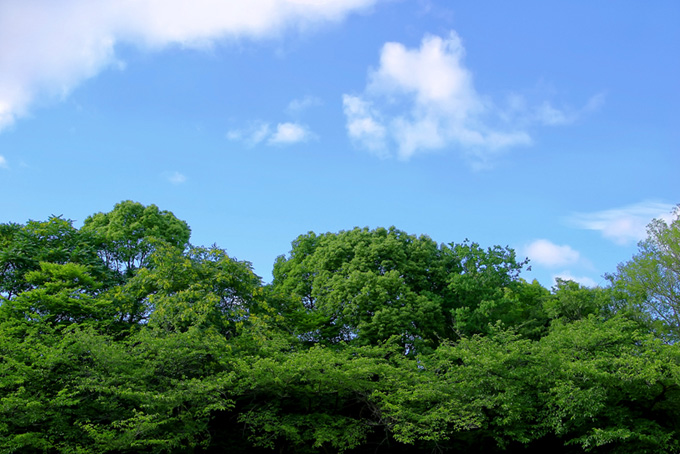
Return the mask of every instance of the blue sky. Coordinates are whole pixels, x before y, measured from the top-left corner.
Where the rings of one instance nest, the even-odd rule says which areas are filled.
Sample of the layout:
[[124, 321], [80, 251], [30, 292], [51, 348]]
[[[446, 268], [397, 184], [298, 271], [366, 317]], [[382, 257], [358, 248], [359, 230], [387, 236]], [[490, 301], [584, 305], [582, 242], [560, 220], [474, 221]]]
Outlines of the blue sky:
[[486, 2], [343, 0], [158, 1], [4, 0], [0, 4], [0, 222], [23, 222], [60, 214], [80, 225], [89, 214], [111, 210], [117, 202], [130, 199], [169, 210], [192, 226], [192, 244], [221, 246], [236, 258], [251, 261], [256, 272], [268, 282], [275, 257], [290, 251], [290, 242], [301, 233], [393, 225], [412, 234], [425, 234], [442, 243], [460, 242], [467, 238], [484, 246], [507, 245], [531, 259], [532, 271], [523, 275], [550, 287], [555, 276], [569, 277], [588, 285], [605, 284], [601, 276], [632, 256], [649, 220], [669, 214], [680, 199], [680, 4], [676, 0], [601, 2], [490, 1]]

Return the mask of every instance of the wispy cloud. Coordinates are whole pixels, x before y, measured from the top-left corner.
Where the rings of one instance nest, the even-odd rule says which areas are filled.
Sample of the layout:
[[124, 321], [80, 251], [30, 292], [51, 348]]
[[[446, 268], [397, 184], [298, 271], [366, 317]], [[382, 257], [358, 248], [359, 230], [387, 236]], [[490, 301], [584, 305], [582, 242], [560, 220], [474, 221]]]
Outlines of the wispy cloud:
[[674, 205], [670, 204], [651, 201], [646, 201], [620, 208], [612, 209], [589, 213], [576, 213], [569, 218], [569, 222], [579, 228], [598, 231], [606, 238], [618, 244], [624, 245], [644, 239], [646, 235], [646, 226], [654, 219], [659, 218], [671, 222]]
[[538, 239], [529, 244], [525, 249], [525, 253], [532, 262], [549, 267], [558, 267], [577, 263], [581, 257], [579, 252], [575, 250], [570, 246], [566, 245], [558, 245], [546, 239]]
[[350, 138], [364, 148], [381, 157], [385, 157], [389, 156], [387, 149], [387, 130], [379, 117], [379, 113], [372, 107], [370, 102], [364, 100], [357, 96], [343, 95], [343, 107], [345, 115], [347, 119], [347, 128]]
[[174, 185], [178, 185], [186, 182], [187, 181], [187, 177], [183, 174], [177, 171], [172, 171], [174, 172], [167, 172], [164, 174], [166, 178], [170, 183]]
[[229, 140], [242, 142], [251, 147], [264, 143], [271, 145], [289, 145], [307, 141], [314, 136], [306, 125], [290, 122], [278, 123], [274, 129], [267, 123], [258, 122], [246, 129], [235, 129], [228, 131], [226, 136]]
[[534, 119], [542, 124], [551, 126], [558, 125], [564, 125], [572, 123], [577, 119], [577, 113], [570, 113], [556, 108], [546, 101], [534, 110]]
[[[460, 148], [477, 164], [483, 164], [496, 153], [512, 147], [531, 145], [532, 139], [527, 129], [530, 124], [557, 125], [571, 123], [576, 115], [559, 109], [546, 102], [536, 107], [527, 107], [522, 97], [517, 97], [513, 109], [504, 110], [494, 105], [488, 98], [476, 92], [471, 72], [464, 64], [465, 49], [459, 36], [453, 31], [446, 37], [426, 35], [417, 49], [408, 49], [402, 43], [388, 42], [382, 48], [378, 68], [369, 72], [367, 84], [362, 94], [344, 94], [343, 101], [349, 137], [359, 146], [383, 156], [394, 155], [405, 160], [418, 153], [452, 147]], [[593, 100], [591, 104], [595, 106], [598, 100]], [[396, 152], [388, 151], [396, 146]]]
[[308, 95], [302, 98], [292, 100], [288, 105], [286, 109], [287, 113], [294, 116], [298, 115], [307, 110], [314, 107], [321, 106], [323, 103], [321, 98], [314, 96]]
[[229, 140], [243, 142], [252, 147], [260, 143], [270, 136], [271, 130], [269, 123], [257, 122], [244, 129], [232, 129], [227, 132], [226, 136]]
[[206, 48], [221, 40], [270, 37], [289, 29], [309, 29], [321, 23], [340, 21], [350, 13], [373, 6], [378, 0], [326, 0], [312, 1], [290, 0], [250, 0], [245, 8], [241, 2], [216, 0], [196, 0], [189, 2], [182, 0], [144, 0], [134, 1], [102, 0], [95, 2], [84, 0], [41, 1], [4, 0], [0, 5], [0, 130], [10, 125], [19, 117], [26, 115], [38, 96], [64, 96], [85, 79], [118, 62], [115, 50], [117, 44], [123, 42], [148, 50], [162, 49], [169, 45], [178, 45], [188, 48]]
[[584, 106], [579, 108], [561, 107], [556, 107], [551, 101], [543, 101], [537, 105], [531, 106], [522, 95], [513, 92], [506, 100], [506, 106], [499, 109], [499, 115], [508, 123], [527, 127], [533, 124], [548, 126], [560, 126], [572, 124], [582, 118], [586, 115], [599, 109], [604, 103], [605, 97], [605, 93], [599, 93], [588, 99]]
[[5, 157], [1, 155], [0, 156], [0, 169], [8, 169], [9, 167], [9, 166]]

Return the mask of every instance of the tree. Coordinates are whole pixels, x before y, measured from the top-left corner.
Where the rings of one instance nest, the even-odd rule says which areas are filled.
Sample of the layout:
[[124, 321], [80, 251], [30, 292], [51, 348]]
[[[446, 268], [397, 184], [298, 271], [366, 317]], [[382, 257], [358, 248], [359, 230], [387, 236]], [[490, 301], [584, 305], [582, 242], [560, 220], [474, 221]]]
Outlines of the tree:
[[298, 313], [303, 312], [307, 317], [296, 315], [310, 331], [297, 333], [312, 342], [335, 343], [342, 341], [362, 345], [372, 345], [396, 335], [408, 353], [435, 347], [443, 339], [486, 332], [489, 324], [503, 319], [510, 321], [509, 313], [516, 310], [511, 305], [518, 299], [509, 297], [507, 290], [514, 289], [521, 294], [519, 274], [525, 263], [516, 261], [514, 250], [497, 246], [486, 250], [469, 241], [459, 244], [441, 245], [426, 236], [416, 237], [392, 227], [372, 230], [367, 228], [317, 235], [312, 232], [297, 238], [288, 257], [280, 256], [274, 264], [272, 289], [278, 294], [291, 295]]
[[317, 325], [309, 332], [297, 334], [312, 342], [333, 343], [343, 341], [358, 344], [371, 344], [397, 335], [406, 349], [411, 350], [417, 346], [435, 345], [438, 336], [445, 332], [446, 317], [444, 301], [450, 293], [447, 289], [447, 276], [461, 267], [449, 247], [441, 246], [426, 236], [417, 237], [393, 228], [372, 230], [356, 228], [352, 230], [318, 235], [311, 232], [296, 239], [289, 257], [279, 257], [274, 265], [272, 286], [277, 293], [291, 295], [299, 310], [308, 313]]
[[109, 267], [128, 277], [134, 274], [135, 270], [148, 265], [148, 260], [157, 243], [161, 242], [177, 248], [182, 249], [187, 246], [190, 235], [190, 229], [186, 222], [179, 220], [170, 211], [162, 211], [155, 205], [146, 206], [129, 200], [118, 203], [110, 213], [98, 213], [88, 217], [80, 231], [91, 233], [96, 239], [101, 256]]
[[0, 323], [0, 429], [0, 453], [122, 453], [201, 452], [198, 447], [210, 444], [209, 424], [214, 412], [229, 408], [233, 377], [229, 349], [225, 337], [213, 330], [191, 329], [183, 333], [169, 333], [145, 329], [122, 341], [116, 341], [87, 327], [74, 325], [58, 333], [49, 330], [49, 326], [33, 326], [20, 331], [10, 322]]
[[[460, 264], [460, 269], [447, 277], [448, 289], [452, 295], [451, 311], [453, 316], [452, 323], [455, 330], [455, 336], [449, 335], [448, 337], [470, 336], [481, 333], [488, 333], [489, 327], [499, 321], [512, 324], [528, 321], [513, 317], [518, 312], [516, 307], [517, 299], [522, 299], [523, 314], [527, 316], [531, 306], [539, 304], [539, 300], [526, 299], [532, 292], [524, 292], [526, 285], [518, 276], [528, 261], [517, 262], [515, 251], [508, 247], [494, 246], [485, 250], [476, 243], [466, 240], [460, 244], [450, 244], [453, 253]], [[513, 299], [512, 294], [524, 297]]]
[[46, 221], [28, 221], [25, 225], [15, 224], [0, 224], [0, 294], [8, 299], [12, 299], [22, 292], [36, 287], [26, 276], [28, 272], [40, 270], [42, 263], [50, 263], [59, 264], [74, 263], [86, 266], [91, 274], [104, 286], [111, 284], [111, 274], [97, 254], [97, 249], [91, 237], [75, 228], [72, 221], [56, 216], [52, 216]]
[[86, 266], [74, 263], [58, 264], [46, 262], [40, 262], [40, 269], [28, 272], [25, 276], [26, 282], [35, 287], [21, 293], [11, 300], [7, 300], [4, 304], [0, 305], [0, 318], [11, 318], [30, 323], [48, 324], [52, 326], [66, 326], [76, 323], [94, 323], [98, 325], [109, 325], [112, 313], [110, 305], [103, 301], [96, 298], [101, 287], [88, 271]]
[[185, 253], [172, 247], [163, 247], [154, 253], [151, 261], [152, 267], [143, 269], [133, 280], [145, 281], [148, 286], [155, 289], [148, 299], [152, 312], [149, 321], [151, 326], [172, 332], [185, 332], [191, 327], [203, 329], [213, 329], [227, 337], [234, 336], [236, 323], [244, 321], [252, 307], [255, 292], [261, 285], [260, 278], [253, 273], [250, 263], [235, 260], [229, 257], [225, 251], [216, 247], [209, 248], [191, 247]]
[[500, 331], [491, 336], [479, 335], [440, 345], [431, 355], [423, 356], [419, 364], [421, 371], [411, 383], [386, 392], [374, 392], [373, 396], [384, 420], [388, 420], [396, 440], [421, 446], [426, 441], [435, 441], [443, 452], [525, 452], [674, 453], [680, 448], [680, 388], [678, 381], [680, 370], [680, 352], [641, 330], [638, 324], [622, 317], [606, 319], [592, 316], [569, 323], [559, 321], [554, 323], [549, 334], [537, 341], [523, 339], [511, 331]]
[[592, 314], [599, 315], [606, 311], [611, 301], [611, 293], [610, 289], [600, 288], [588, 288], [574, 281], [557, 278], [556, 283], [552, 290], [552, 294], [544, 299], [543, 308], [547, 316], [551, 319], [560, 319], [566, 321], [574, 321], [586, 318]]
[[658, 333], [675, 341], [680, 340], [680, 204], [674, 210], [670, 224], [662, 219], [652, 220], [647, 229], [647, 239], [639, 243], [639, 252], [629, 261], [618, 266], [616, 273], [607, 276], [619, 292], [621, 309], [628, 310], [644, 315]]

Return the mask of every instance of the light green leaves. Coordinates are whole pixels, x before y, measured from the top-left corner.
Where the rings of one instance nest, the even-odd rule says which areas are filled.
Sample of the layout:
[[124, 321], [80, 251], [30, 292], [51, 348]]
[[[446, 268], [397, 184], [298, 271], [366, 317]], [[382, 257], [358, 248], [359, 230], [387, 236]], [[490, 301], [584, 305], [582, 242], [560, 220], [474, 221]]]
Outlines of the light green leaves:
[[619, 265], [616, 273], [608, 276], [623, 297], [619, 305], [646, 315], [650, 323], [659, 334], [673, 341], [680, 340], [680, 206], [675, 209], [672, 220], [668, 223], [661, 219], [654, 220], [648, 227], [648, 238], [639, 244], [639, 252], [630, 261]]

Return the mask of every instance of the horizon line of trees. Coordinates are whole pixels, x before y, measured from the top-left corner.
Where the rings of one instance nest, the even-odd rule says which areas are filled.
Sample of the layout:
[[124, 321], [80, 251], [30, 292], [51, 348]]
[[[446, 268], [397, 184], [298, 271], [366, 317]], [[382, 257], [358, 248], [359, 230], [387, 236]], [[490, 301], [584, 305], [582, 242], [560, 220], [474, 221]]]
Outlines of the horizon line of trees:
[[678, 453], [680, 447], [680, 205], [671, 222], [653, 220], [637, 254], [606, 277], [608, 286], [591, 288], [560, 278], [550, 290], [520, 277], [527, 265], [508, 247], [483, 248], [471, 241], [443, 244], [390, 227], [304, 234], [293, 240], [290, 252], [277, 258], [269, 285], [254, 274], [250, 262], [231, 259], [224, 249], [190, 245], [190, 227], [167, 211], [125, 200], [108, 212], [90, 215], [79, 230], [69, 220], [53, 216], [47, 220], [0, 224], [0, 453], [212, 453], [223, 452], [330, 453], [433, 452]]

